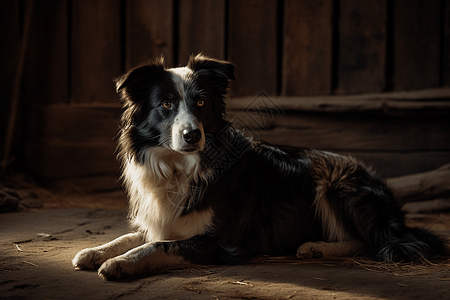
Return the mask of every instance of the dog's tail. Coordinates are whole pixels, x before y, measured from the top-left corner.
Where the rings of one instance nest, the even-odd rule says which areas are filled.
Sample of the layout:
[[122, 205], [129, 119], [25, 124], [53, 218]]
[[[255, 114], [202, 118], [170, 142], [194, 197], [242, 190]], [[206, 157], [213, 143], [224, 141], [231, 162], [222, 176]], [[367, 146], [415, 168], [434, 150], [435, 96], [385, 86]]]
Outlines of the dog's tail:
[[421, 258], [431, 259], [438, 256], [445, 256], [449, 255], [448, 239], [436, 235], [425, 229], [411, 228], [405, 226], [401, 234], [397, 234], [395, 238], [388, 239], [386, 242], [381, 244], [375, 252], [374, 255], [377, 260], [384, 261], [393, 261], [397, 262], [402, 261], [412, 261]]

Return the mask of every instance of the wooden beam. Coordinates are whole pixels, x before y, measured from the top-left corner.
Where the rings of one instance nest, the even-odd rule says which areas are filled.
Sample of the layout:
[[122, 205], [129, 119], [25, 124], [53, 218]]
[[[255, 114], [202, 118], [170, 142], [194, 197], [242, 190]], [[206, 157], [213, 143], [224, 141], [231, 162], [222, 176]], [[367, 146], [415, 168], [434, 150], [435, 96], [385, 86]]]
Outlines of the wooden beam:
[[338, 114], [303, 113], [287, 112], [280, 116], [262, 114], [253, 116], [251, 112], [230, 112], [227, 117], [231, 120], [238, 117], [239, 127], [245, 128], [255, 137], [276, 144], [284, 144], [288, 141], [291, 146], [344, 151], [372, 150], [385, 151], [439, 151], [445, 149], [450, 149], [450, 120], [444, 117], [438, 118], [434, 116], [415, 116], [413, 122], [409, 116], [363, 115], [358, 113], [342, 115]]
[[392, 188], [395, 197], [402, 203], [412, 201], [437, 199], [437, 198], [450, 196], [450, 164], [446, 164], [435, 170], [393, 178], [389, 178], [387, 181], [388, 185]]
[[[284, 111], [290, 110], [308, 112], [324, 112], [335, 113], [358, 112], [399, 113], [403, 114], [408, 113], [423, 115], [430, 114], [436, 114], [440, 115], [449, 113], [450, 109], [450, 89], [445, 88], [441, 89], [432, 89], [410, 92], [397, 92], [357, 95], [351, 95], [345, 96], [339, 95], [333, 96], [287, 97], [279, 96], [281, 97], [265, 96], [268, 105], [276, 106], [280, 109]], [[229, 99], [227, 106], [229, 110], [234, 110], [255, 109], [257, 105], [257, 98], [252, 97], [233, 97]]]

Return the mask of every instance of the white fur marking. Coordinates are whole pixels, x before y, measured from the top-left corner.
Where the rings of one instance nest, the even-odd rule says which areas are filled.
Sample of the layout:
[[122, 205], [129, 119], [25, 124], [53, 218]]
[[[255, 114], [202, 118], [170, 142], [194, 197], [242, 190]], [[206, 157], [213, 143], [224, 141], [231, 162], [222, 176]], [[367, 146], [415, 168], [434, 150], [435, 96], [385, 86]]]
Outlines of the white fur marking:
[[100, 265], [108, 259], [124, 253], [144, 243], [144, 236], [140, 233], [132, 233], [124, 235], [110, 242], [100, 246], [92, 248], [85, 249], [79, 252], [72, 261], [73, 266], [78, 269], [94, 269], [96, 265]]
[[184, 67], [178, 67], [180, 68], [175, 68], [167, 69], [167, 71], [171, 72], [173, 82], [174, 82], [178, 91], [182, 97], [182, 99], [185, 99], [185, 95], [184, 84], [189, 80], [189, 76], [193, 74], [193, 72], [190, 68]]
[[124, 274], [132, 275], [148, 271], [160, 269], [168, 266], [184, 264], [189, 264], [182, 257], [165, 253], [163, 249], [154, 247], [156, 246], [152, 243], [147, 243], [129, 251], [122, 255], [109, 259], [102, 265], [98, 271], [99, 276], [105, 279], [113, 278], [118, 280]]
[[325, 193], [326, 187], [319, 183], [316, 189], [316, 196], [314, 202], [316, 209], [316, 215], [319, 215], [322, 221], [322, 227], [324, 231], [324, 238], [328, 241], [346, 241], [349, 239], [348, 235], [339, 223], [336, 218], [335, 214], [330, 207]]
[[200, 141], [198, 142], [199, 150], [203, 150], [206, 141], [205, 139], [205, 135], [202, 123], [198, 121], [192, 113], [187, 110], [186, 103], [182, 99], [178, 108], [178, 112], [175, 118], [175, 122], [172, 126], [172, 143], [171, 145], [173, 150], [181, 152], [183, 148], [187, 145], [183, 137], [183, 132], [185, 129], [189, 130], [196, 129], [200, 129], [202, 137]]
[[212, 210], [207, 210], [200, 212], [193, 212], [187, 215], [179, 217], [173, 224], [173, 232], [181, 238], [184, 239], [200, 234], [206, 233], [207, 229], [212, 227], [212, 222], [213, 214]]
[[[157, 241], [171, 239], [176, 236], [188, 238], [198, 234], [204, 233], [211, 224], [212, 213], [192, 213], [185, 216], [181, 216], [186, 207], [189, 194], [191, 190], [191, 182], [207, 175], [202, 172], [200, 164], [200, 157], [198, 153], [186, 155], [170, 151], [165, 148], [160, 147], [147, 150], [144, 166], [137, 164], [133, 159], [129, 159], [125, 165], [124, 172], [124, 178], [130, 199], [130, 212], [133, 224], [145, 232], [147, 241]], [[180, 229], [179, 226], [193, 226], [192, 228]]]
[[174, 151], [182, 152], [182, 149], [187, 145], [183, 138], [183, 132], [185, 129], [189, 130], [198, 129], [201, 131], [202, 137], [198, 144], [199, 150], [203, 150], [206, 141], [205, 139], [205, 135], [202, 123], [198, 121], [192, 113], [188, 110], [186, 100], [187, 97], [185, 88], [185, 84], [191, 84], [190, 75], [194, 74], [191, 69], [184, 67], [169, 69], [171, 73], [173, 81], [180, 96], [180, 101], [178, 107], [178, 111], [173, 125], [172, 126], [172, 135], [171, 146]]

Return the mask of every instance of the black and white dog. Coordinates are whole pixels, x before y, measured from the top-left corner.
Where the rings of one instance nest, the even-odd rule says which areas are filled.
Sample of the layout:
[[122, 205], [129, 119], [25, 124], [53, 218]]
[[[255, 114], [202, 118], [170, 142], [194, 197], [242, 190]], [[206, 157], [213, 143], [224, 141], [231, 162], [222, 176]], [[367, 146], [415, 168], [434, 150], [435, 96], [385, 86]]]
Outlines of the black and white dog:
[[99, 267], [98, 275], [108, 280], [121, 278], [178, 264], [236, 264], [258, 255], [296, 255], [300, 259], [354, 255], [359, 252], [378, 260], [397, 261], [448, 254], [445, 240], [424, 230], [405, 227], [402, 211], [386, 185], [367, 168], [351, 157], [313, 150], [289, 147], [276, 147], [246, 136], [230, 124], [225, 115], [225, 98], [230, 80], [234, 79], [234, 66], [230, 63], [198, 55], [190, 58], [187, 67], [166, 69], [162, 58], [134, 68], [117, 80], [117, 89], [124, 107], [118, 148], [123, 170], [123, 178], [129, 197], [129, 216], [136, 231], [104, 245], [80, 251], [72, 261], [76, 269], [93, 269]]

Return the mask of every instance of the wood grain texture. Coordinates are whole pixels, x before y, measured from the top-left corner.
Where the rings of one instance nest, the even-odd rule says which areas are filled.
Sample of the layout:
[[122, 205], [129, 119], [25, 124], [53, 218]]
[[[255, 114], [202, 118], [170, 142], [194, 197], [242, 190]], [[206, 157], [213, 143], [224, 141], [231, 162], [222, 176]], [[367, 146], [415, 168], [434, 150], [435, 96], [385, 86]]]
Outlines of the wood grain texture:
[[0, 9], [0, 35], [2, 38], [2, 47], [0, 47], [0, 76], [2, 80], [0, 80], [0, 89], [2, 92], [2, 101], [0, 101], [0, 119], [1, 123], [0, 133], [0, 137], [2, 137], [3, 131], [6, 127], [6, 123], [13, 90], [14, 80], [14, 75], [16, 71], [21, 38], [20, 33], [21, 24], [20, 23], [20, 1], [2, 1], [2, 9]]
[[121, 27], [120, 0], [78, 0], [72, 2], [72, 62], [71, 66], [72, 74], [72, 97], [71, 102], [76, 103], [86, 103], [117, 102], [118, 99], [115, 93], [115, 88], [112, 79], [120, 75], [121, 71]]
[[441, 197], [450, 197], [450, 164], [446, 164], [437, 169], [426, 172], [413, 174], [405, 176], [390, 178], [387, 182], [389, 186], [393, 189], [394, 195], [401, 203], [412, 201], [435, 199]]
[[318, 0], [314, 1], [304, 0], [285, 0], [284, 31], [284, 53], [283, 57], [282, 90], [282, 95], [308, 95], [331, 94], [332, 88], [332, 12], [333, 0]]
[[371, 150], [386, 151], [437, 151], [450, 148], [450, 121], [442, 118], [416, 116], [412, 118], [407, 117], [403, 118], [383, 115], [375, 116], [360, 114], [346, 114], [348, 115], [285, 112], [281, 117], [273, 117], [267, 121], [267, 116], [262, 116], [263, 122], [257, 122], [258, 118], [253, 117], [248, 121], [246, 112], [233, 112], [230, 116], [238, 116], [241, 123], [254, 137], [276, 144], [285, 144], [287, 140], [293, 146], [342, 151], [367, 151]]
[[68, 36], [68, 0], [50, 0], [48, 1], [35, 1], [31, 24], [29, 47], [33, 51], [27, 51], [26, 70], [24, 74], [22, 90], [23, 95], [27, 102], [32, 105], [58, 103], [69, 103], [69, 77]]
[[189, 55], [196, 54], [202, 52], [206, 55], [219, 59], [225, 59], [225, 21], [226, 9], [224, 0], [184, 0], [179, 2], [179, 9], [180, 13], [179, 24], [179, 42], [178, 40], [179, 49], [178, 64], [184, 66], [187, 62]]
[[167, 0], [163, 1], [155, 0], [126, 0], [127, 7], [126, 24], [126, 62], [125, 64], [127, 69], [138, 65], [148, 60], [153, 59], [162, 54], [165, 58], [166, 65], [170, 67], [174, 66], [174, 30], [173, 26], [174, 22], [174, 7], [173, 0]]
[[442, 84], [447, 87], [450, 87], [450, 0], [446, 0], [443, 2], [445, 7], [444, 16], [444, 20], [441, 21], [444, 22], [443, 31], [444, 29], [443, 36], [444, 40], [443, 41], [443, 51], [442, 55], [443, 63], [442, 61], [443, 66], [442, 75]]
[[[351, 95], [297, 96], [284, 96], [270, 97], [265, 101], [271, 105], [276, 105], [280, 109], [286, 111], [319, 112], [317, 113], [367, 113], [369, 112], [383, 114], [418, 115], [449, 115], [450, 109], [450, 89], [446, 88], [439, 89], [429, 89], [417, 91], [377, 93], [371, 94]], [[229, 110], [242, 110], [250, 108], [254, 108], [256, 97], [233, 97], [228, 101], [227, 106]]]
[[277, 16], [277, 0], [229, 0], [229, 8], [228, 57], [236, 66], [235, 74], [237, 79], [232, 85], [231, 94], [240, 96], [247, 95], [256, 95], [263, 90], [269, 95], [273, 95], [277, 93]]
[[357, 93], [380, 92], [385, 91], [386, 40], [386, 32], [387, 10], [386, 0], [373, 0], [369, 1], [347, 0], [340, 0], [339, 44], [338, 81], [337, 93]]
[[378, 174], [384, 178], [399, 176], [427, 171], [435, 169], [450, 161], [450, 151], [416, 151], [410, 152], [379, 152], [375, 151], [363, 152], [347, 152], [345, 153], [350, 154], [363, 162], [367, 165], [372, 167]]
[[33, 118], [30, 122], [32, 126], [29, 130], [29, 139], [25, 149], [25, 159], [32, 173], [41, 178], [53, 179], [110, 174], [119, 174], [119, 165], [115, 158], [116, 138], [118, 130], [118, 121], [122, 110], [119, 105], [102, 105], [94, 106], [89, 104], [79, 105], [51, 105], [39, 108], [32, 114]]
[[394, 67], [393, 86], [394, 90], [409, 90], [436, 87], [440, 86], [440, 47], [441, 25], [440, 21], [441, 13], [441, 1], [435, 0], [430, 1], [414, 0], [395, 0], [394, 5]]
[[104, 143], [71, 145], [67, 145], [55, 143], [31, 143], [26, 146], [25, 152], [26, 161], [31, 162], [28, 166], [28, 170], [35, 176], [39, 178], [54, 179], [89, 176], [95, 176], [112, 174], [118, 176], [120, 168], [119, 164], [116, 160], [114, 153], [115, 147], [114, 143]]
[[113, 105], [93, 106], [85, 104], [86, 105], [50, 105], [34, 110], [33, 117], [30, 121], [32, 125], [29, 129], [29, 141], [38, 143], [41, 142], [45, 143], [48, 142], [69, 145], [100, 143], [110, 143], [114, 144], [116, 142], [115, 138], [118, 132], [118, 124], [122, 109], [119, 105]]

